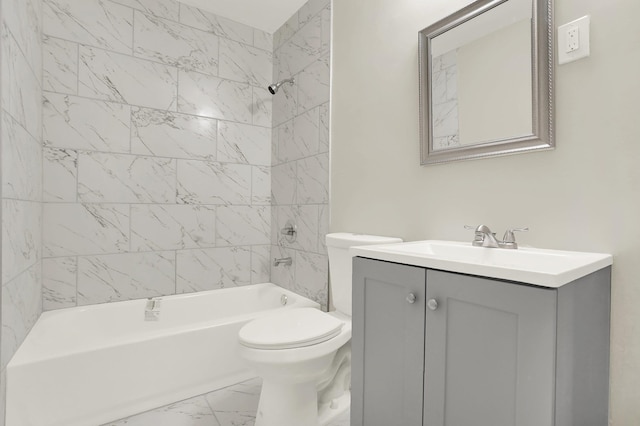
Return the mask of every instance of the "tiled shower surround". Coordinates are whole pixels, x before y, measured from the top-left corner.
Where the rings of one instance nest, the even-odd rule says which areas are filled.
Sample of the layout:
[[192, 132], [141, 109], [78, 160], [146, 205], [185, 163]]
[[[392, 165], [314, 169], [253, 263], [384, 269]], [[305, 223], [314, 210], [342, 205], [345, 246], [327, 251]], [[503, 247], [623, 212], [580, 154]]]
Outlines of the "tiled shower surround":
[[[43, 265], [44, 309], [56, 308], [204, 290], [270, 281], [272, 218], [272, 178], [272, 98], [279, 108], [276, 116], [299, 131], [297, 139], [286, 140], [284, 132], [277, 140], [276, 163], [299, 169], [283, 183], [280, 166], [275, 168], [274, 196], [281, 197], [281, 187], [300, 187], [300, 204], [309, 204], [313, 217], [299, 213], [304, 207], [295, 207], [301, 230], [299, 238], [313, 244], [302, 247], [294, 264], [306, 283], [296, 289], [326, 304], [326, 278], [319, 279], [317, 271], [326, 274], [326, 257], [319, 243], [319, 205], [327, 202], [326, 176], [317, 177], [317, 173], [327, 173], [328, 147], [319, 147], [321, 113], [326, 121], [328, 92], [318, 95], [316, 57], [328, 50], [322, 47], [322, 9], [302, 8], [309, 22], [299, 22], [297, 13], [291, 21], [308, 32], [292, 37], [285, 28], [276, 34], [277, 54], [286, 52], [286, 60], [295, 61], [301, 93], [309, 96], [294, 100], [292, 111], [283, 116], [282, 92], [273, 99], [266, 89], [274, 77], [272, 36], [261, 31], [170, 0], [153, 2], [153, 10], [144, 1], [44, 0], [44, 155], [44, 202]], [[315, 146], [309, 151], [308, 140], [315, 131]], [[274, 282], [292, 288], [289, 280], [278, 281], [274, 273]], [[303, 113], [295, 124], [291, 118]], [[292, 144], [302, 147], [296, 153]]]
[[[328, 228], [329, 75], [330, 0], [310, 0], [273, 35], [172, 0], [2, 0], [1, 62], [2, 246], [2, 304], [0, 408], [4, 411], [5, 367], [43, 310], [235, 286], [271, 281], [310, 297], [326, 307], [328, 266], [324, 237]], [[298, 241], [288, 244], [279, 232], [290, 217], [298, 224]], [[272, 97], [265, 88], [271, 83], [292, 76], [297, 80]], [[272, 257], [293, 256], [293, 266], [272, 268]]]
[[197, 291], [269, 281], [271, 126], [271, 99], [265, 87], [271, 83], [273, 68], [270, 36], [258, 30], [170, 0], [157, 1], [45, 0], [43, 14], [44, 52], [43, 156], [44, 182], [43, 282], [45, 310], [73, 306]]
[[[44, 310], [57, 308], [212, 289], [270, 281], [301, 293], [327, 305], [327, 259], [323, 241], [328, 225], [328, 195], [329, 3], [310, 0], [273, 37], [267, 33], [170, 0], [155, 1], [151, 10], [144, 1], [48, 0], [44, 1], [44, 88], [43, 137], [44, 201], [43, 266]], [[299, 230], [297, 243], [290, 245], [278, 239], [284, 219], [294, 218]], [[272, 97], [265, 88], [275, 80], [294, 75], [298, 81]], [[294, 266], [271, 269], [271, 257], [294, 256]]]
[[[326, 307], [328, 287], [328, 261], [324, 238], [329, 228], [329, 77], [331, 11], [329, 0], [310, 0], [274, 34], [274, 75], [276, 82], [293, 76], [296, 81], [294, 85], [284, 84], [273, 98], [272, 211], [272, 257], [292, 257], [293, 265], [271, 267], [271, 278], [273, 282], [317, 301]], [[298, 227], [297, 240], [291, 244], [281, 232], [288, 220], [292, 220]]]

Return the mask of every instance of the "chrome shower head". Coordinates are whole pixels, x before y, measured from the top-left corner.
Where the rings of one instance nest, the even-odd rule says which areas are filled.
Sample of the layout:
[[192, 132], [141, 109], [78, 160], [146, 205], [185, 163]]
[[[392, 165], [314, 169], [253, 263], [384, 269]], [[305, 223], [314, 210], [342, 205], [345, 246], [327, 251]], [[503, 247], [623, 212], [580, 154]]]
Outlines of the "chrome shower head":
[[283, 84], [288, 83], [292, 86], [295, 82], [295, 78], [289, 78], [291, 79], [287, 79], [280, 81], [280, 82], [269, 85], [268, 88], [269, 92], [273, 95], [275, 95], [279, 89]]

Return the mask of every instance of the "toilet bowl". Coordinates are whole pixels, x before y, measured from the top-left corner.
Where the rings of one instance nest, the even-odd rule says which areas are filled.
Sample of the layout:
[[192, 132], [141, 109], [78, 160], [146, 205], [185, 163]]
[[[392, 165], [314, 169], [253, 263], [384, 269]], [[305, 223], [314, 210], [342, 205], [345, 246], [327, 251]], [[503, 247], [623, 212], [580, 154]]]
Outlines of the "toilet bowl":
[[402, 239], [341, 233], [326, 236], [331, 276], [331, 289], [336, 310], [328, 313], [312, 308], [297, 308], [263, 317], [246, 324], [239, 332], [240, 354], [263, 380], [255, 426], [323, 426], [348, 409], [350, 404], [351, 340], [351, 257], [347, 250], [353, 246], [375, 244], [400, 243]]
[[[341, 358], [336, 356], [341, 347], [347, 349], [351, 336], [351, 318], [340, 317], [322, 312], [313, 308], [301, 308], [267, 317], [262, 321], [254, 321], [241, 329], [239, 335], [240, 345], [240, 354], [254, 369], [264, 379], [256, 419], [256, 426], [313, 426], [324, 424], [349, 408], [350, 356], [350, 347]], [[349, 377], [344, 378], [342, 386], [332, 391], [334, 397], [319, 406], [318, 394], [327, 387], [336, 384], [332, 381], [341, 368], [349, 371]], [[300, 331], [307, 326], [314, 331], [302, 339]], [[319, 418], [321, 413], [323, 418], [321, 424]], [[321, 383], [325, 383], [324, 388], [320, 387]]]

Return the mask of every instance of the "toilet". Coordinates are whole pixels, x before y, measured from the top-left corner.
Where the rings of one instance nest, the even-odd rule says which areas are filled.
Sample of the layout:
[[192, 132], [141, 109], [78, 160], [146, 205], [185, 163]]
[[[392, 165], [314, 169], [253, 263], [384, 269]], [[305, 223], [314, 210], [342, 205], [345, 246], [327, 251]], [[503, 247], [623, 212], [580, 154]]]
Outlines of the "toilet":
[[240, 354], [253, 368], [263, 380], [255, 426], [323, 426], [348, 409], [350, 404], [351, 354], [350, 341], [351, 337], [352, 259], [348, 248], [355, 246], [398, 243], [403, 240], [396, 238], [344, 233], [336, 233], [325, 236], [328, 250], [330, 274], [330, 289], [335, 310], [326, 313], [314, 308], [295, 308], [249, 322], [239, 332]]

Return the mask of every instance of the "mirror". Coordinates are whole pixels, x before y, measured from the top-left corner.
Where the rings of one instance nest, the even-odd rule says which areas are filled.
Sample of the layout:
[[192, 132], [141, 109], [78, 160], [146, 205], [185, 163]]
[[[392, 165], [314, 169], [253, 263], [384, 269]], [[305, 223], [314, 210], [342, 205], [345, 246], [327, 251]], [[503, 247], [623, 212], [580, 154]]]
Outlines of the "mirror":
[[553, 107], [553, 35], [552, 0], [479, 0], [419, 32], [419, 44], [421, 165], [520, 153], [554, 148]]

